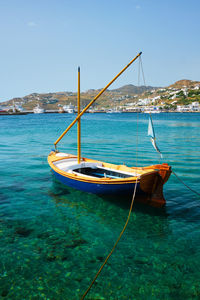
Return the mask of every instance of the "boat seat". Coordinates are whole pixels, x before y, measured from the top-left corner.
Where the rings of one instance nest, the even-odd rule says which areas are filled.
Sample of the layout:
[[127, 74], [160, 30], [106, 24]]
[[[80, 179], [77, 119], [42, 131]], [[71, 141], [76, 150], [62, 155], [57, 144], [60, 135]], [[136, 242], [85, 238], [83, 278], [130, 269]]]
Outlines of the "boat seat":
[[57, 161], [53, 163], [56, 167], [64, 171], [72, 173], [72, 171], [79, 168], [83, 168], [87, 167], [94, 168], [101, 167], [102, 165], [102, 163], [84, 162], [83, 160], [79, 165], [77, 162], [77, 158], [73, 158], [69, 159], [65, 159]]
[[61, 152], [57, 152], [59, 153], [56, 153], [56, 157], [68, 157], [72, 155], [65, 153]]

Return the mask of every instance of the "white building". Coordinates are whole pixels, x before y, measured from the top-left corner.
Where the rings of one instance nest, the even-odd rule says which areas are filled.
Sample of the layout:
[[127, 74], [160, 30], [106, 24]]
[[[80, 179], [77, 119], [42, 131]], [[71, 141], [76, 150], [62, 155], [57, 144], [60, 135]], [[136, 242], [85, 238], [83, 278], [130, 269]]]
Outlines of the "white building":
[[181, 89], [186, 97], [187, 97], [188, 93], [188, 89], [186, 88], [182, 88], [184, 89]]
[[178, 101], [174, 101], [170, 103], [173, 105], [177, 103], [177, 102]]
[[162, 97], [160, 95], [155, 97], [151, 100], [155, 100], [155, 101], [160, 99]]
[[177, 111], [180, 112], [187, 112], [191, 111], [190, 107], [187, 105], [182, 105], [184, 106], [180, 105], [177, 105]]
[[166, 90], [166, 88], [162, 88], [157, 91], [159, 92], [165, 92]]
[[170, 92], [169, 95], [174, 95], [181, 91], [182, 90], [175, 90], [177, 91]]
[[200, 106], [198, 102], [191, 102], [193, 103], [189, 105], [190, 109], [190, 110], [195, 111], [200, 111]]
[[175, 93], [171, 98], [171, 99], [175, 99], [177, 96]]
[[144, 99], [139, 99], [137, 104], [140, 105], [146, 105], [150, 103], [151, 101], [151, 99], [146, 98]]

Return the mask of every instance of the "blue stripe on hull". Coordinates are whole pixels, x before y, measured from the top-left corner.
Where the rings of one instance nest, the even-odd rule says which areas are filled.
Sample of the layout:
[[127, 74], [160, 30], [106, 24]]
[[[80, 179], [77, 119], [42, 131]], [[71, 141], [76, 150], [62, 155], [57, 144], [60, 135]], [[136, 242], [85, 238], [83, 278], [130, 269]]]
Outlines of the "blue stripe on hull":
[[[103, 184], [89, 183], [71, 179], [67, 177], [61, 175], [53, 170], [52, 170], [57, 179], [64, 184], [73, 188], [87, 192], [95, 194], [104, 195], [111, 195], [118, 194], [116, 195], [125, 194], [132, 194], [134, 190], [135, 185], [134, 183], [126, 184]], [[140, 187], [139, 182], [137, 185], [136, 193], [142, 195], [146, 194], [140, 189]]]

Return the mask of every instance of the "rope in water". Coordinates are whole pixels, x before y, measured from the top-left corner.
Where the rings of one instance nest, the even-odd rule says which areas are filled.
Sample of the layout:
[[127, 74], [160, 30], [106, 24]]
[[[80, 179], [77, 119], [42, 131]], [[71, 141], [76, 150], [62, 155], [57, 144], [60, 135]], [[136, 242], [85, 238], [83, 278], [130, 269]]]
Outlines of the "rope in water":
[[104, 262], [96, 274], [90, 285], [86, 291], [83, 295], [81, 299], [82, 300], [83, 300], [90, 290], [96, 280], [103, 268], [106, 264], [108, 260], [114, 251], [125, 230], [128, 224], [130, 218], [133, 205], [135, 197], [137, 184], [137, 177], [136, 180], [133, 194], [131, 204], [129, 211], [129, 213], [125, 224], [119, 236], [112, 249], [108, 255]]
[[173, 171], [171, 172], [176, 176], [178, 180], [190, 190], [194, 193], [195, 193], [200, 196], [200, 193], [199, 193], [191, 188], [182, 181], [177, 174]]

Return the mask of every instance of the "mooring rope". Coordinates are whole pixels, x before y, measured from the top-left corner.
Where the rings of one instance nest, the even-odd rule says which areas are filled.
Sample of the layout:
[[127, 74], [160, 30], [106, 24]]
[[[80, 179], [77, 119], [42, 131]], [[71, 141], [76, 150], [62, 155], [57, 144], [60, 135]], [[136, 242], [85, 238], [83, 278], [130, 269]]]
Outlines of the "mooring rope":
[[81, 298], [81, 300], [83, 300], [90, 290], [97, 278], [101, 272], [103, 268], [106, 264], [108, 260], [114, 251], [125, 230], [128, 224], [130, 218], [133, 205], [135, 197], [137, 185], [137, 178], [136, 176], [136, 180], [133, 194], [131, 204], [129, 211], [129, 213], [125, 224], [119, 236], [112, 249], [106, 258], [104, 262], [101, 266], [97, 273], [96, 274], [90, 285]]
[[195, 193], [200, 196], [200, 193], [199, 193], [191, 188], [181, 180], [177, 174], [172, 170], [172, 173], [176, 176], [178, 180], [190, 190], [194, 193]]

